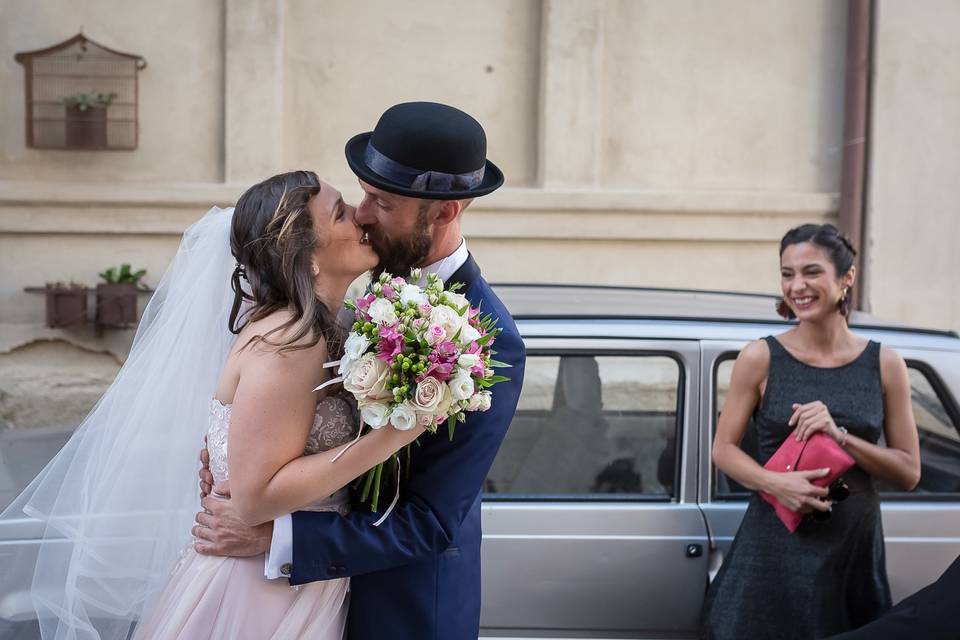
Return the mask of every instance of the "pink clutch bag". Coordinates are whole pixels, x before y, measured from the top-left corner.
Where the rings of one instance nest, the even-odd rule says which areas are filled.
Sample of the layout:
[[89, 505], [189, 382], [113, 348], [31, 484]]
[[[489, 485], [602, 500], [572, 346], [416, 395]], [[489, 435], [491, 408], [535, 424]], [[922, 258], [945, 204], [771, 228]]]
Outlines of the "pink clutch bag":
[[[804, 471], [829, 468], [829, 473], [825, 477], [813, 480], [812, 484], [823, 487], [828, 487], [855, 464], [853, 458], [831, 438], [825, 434], [818, 432], [804, 442], [798, 442], [791, 433], [764, 466], [768, 470], [779, 472]], [[783, 505], [773, 496], [765, 492], [760, 492], [761, 497], [771, 505], [779, 518], [790, 532], [794, 532], [803, 519], [804, 515], [789, 509]]]

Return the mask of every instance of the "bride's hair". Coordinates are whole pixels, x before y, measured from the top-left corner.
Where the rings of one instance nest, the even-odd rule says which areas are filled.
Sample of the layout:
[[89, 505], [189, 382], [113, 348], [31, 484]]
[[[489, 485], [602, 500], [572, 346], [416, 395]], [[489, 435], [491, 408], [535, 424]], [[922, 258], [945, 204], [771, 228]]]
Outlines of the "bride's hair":
[[[231, 230], [231, 250], [238, 263], [232, 278], [234, 301], [229, 321], [230, 331], [237, 334], [250, 322], [260, 320], [277, 311], [289, 310], [293, 316], [281, 325], [253, 338], [284, 351], [314, 347], [323, 337], [332, 358], [341, 341], [334, 314], [315, 294], [312, 270], [312, 255], [318, 240], [308, 206], [310, 199], [321, 191], [321, 182], [313, 171], [295, 171], [274, 176], [249, 188], [236, 203]], [[240, 313], [243, 300], [251, 300], [254, 306], [246, 313]], [[241, 277], [249, 283], [249, 293], [242, 288]], [[275, 341], [270, 337], [279, 332], [283, 338]]]

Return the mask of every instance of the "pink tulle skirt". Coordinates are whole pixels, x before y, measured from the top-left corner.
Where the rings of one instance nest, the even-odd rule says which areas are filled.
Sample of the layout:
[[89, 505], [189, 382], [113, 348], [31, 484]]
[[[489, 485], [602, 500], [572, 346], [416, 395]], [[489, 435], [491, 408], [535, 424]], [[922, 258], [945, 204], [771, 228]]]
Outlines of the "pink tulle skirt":
[[269, 580], [264, 577], [264, 555], [246, 558], [203, 556], [190, 548], [172, 575], [157, 604], [136, 629], [133, 640], [161, 639], [202, 640], [284, 640], [300, 638], [315, 640], [342, 640], [345, 636], [348, 600], [349, 579], [337, 579], [291, 587], [286, 579]]

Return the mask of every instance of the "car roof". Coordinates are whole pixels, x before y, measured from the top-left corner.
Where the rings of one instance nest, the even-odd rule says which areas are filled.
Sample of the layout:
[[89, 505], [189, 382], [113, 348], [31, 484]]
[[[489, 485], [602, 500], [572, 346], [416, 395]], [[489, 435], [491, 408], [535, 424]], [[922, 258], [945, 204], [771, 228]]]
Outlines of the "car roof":
[[[776, 313], [775, 308], [778, 297], [774, 295], [686, 289], [650, 288], [591, 285], [536, 284], [503, 284], [491, 285], [516, 320], [537, 319], [618, 319], [697, 320], [706, 322], [787, 325], [791, 324]], [[956, 337], [956, 332], [927, 329], [881, 319], [866, 313], [855, 311], [851, 316], [851, 328], [857, 328], [928, 333]]]

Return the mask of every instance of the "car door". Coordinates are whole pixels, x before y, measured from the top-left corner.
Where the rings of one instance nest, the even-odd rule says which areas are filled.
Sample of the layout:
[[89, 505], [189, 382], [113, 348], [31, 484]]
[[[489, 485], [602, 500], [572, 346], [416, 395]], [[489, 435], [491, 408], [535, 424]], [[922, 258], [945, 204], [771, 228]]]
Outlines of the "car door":
[[706, 528], [695, 498], [699, 345], [696, 341], [558, 338], [528, 338], [528, 357], [523, 391], [515, 418], [487, 480], [483, 509], [483, 606], [481, 620], [482, 636], [646, 637], [695, 635], [706, 582]]
[[960, 421], [955, 394], [960, 385], [960, 353], [906, 347], [893, 344], [906, 361], [910, 378], [914, 413], [919, 433], [921, 461], [921, 478], [918, 487], [909, 493], [887, 483], [877, 483], [881, 493], [888, 575], [894, 600], [898, 601], [934, 581], [960, 553]]
[[[960, 353], [950, 350], [911, 347], [909, 340], [895, 334], [869, 337], [882, 339], [905, 358], [910, 376], [913, 407], [920, 437], [921, 459], [921, 482], [915, 490], [906, 493], [881, 481], [877, 483], [881, 496], [888, 576], [894, 601], [898, 601], [934, 581], [960, 553], [960, 418], [953, 389], [960, 389]], [[709, 453], [717, 416], [724, 400], [734, 360], [744, 342], [705, 341], [702, 349], [703, 397], [701, 417], [701, 459], [704, 463], [700, 484], [703, 510], [710, 530], [712, 572], [718, 568], [739, 526], [749, 494], [735, 482], [714, 468]], [[755, 440], [749, 427], [742, 446], [752, 456], [756, 451]]]

